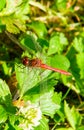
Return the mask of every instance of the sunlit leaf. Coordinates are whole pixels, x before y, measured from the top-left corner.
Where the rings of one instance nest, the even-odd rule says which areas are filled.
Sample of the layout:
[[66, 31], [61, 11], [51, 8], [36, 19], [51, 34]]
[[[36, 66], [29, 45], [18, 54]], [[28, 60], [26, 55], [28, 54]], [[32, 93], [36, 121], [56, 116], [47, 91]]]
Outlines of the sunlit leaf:
[[75, 37], [73, 41], [73, 47], [74, 47], [76, 51], [80, 53], [84, 51], [84, 45], [83, 40], [84, 38], [80, 37], [79, 38]]
[[26, 35], [23, 35], [20, 39], [21, 44], [26, 47], [26, 51], [27, 49], [27, 48], [31, 50], [31, 52], [34, 51], [36, 51], [36, 44], [35, 46], [36, 42], [34, 38], [33, 37], [33, 36], [25, 34]]
[[76, 109], [74, 106], [71, 108], [71, 112], [73, 116], [75, 122], [75, 126], [78, 128], [81, 124], [82, 118], [80, 114]]
[[[59, 96], [59, 94], [53, 92], [53, 90], [50, 90], [50, 92], [47, 92], [43, 94], [42, 95], [40, 98], [40, 106], [43, 113], [43, 114], [53, 117], [57, 110], [60, 109], [61, 95]], [[58, 100], [60, 99], [60, 103]], [[59, 98], [57, 99], [58, 96]], [[56, 100], [57, 100], [57, 101], [56, 102]]]
[[49, 45], [50, 43], [49, 47], [48, 54], [49, 55], [57, 53], [59, 54], [62, 53], [65, 48], [68, 44], [67, 38], [65, 37], [63, 33], [58, 33], [60, 34], [57, 34], [51, 37], [50, 41]]
[[65, 101], [64, 105], [64, 109], [67, 119], [74, 130], [75, 129], [76, 129], [75, 121], [70, 109], [67, 103]]
[[71, 110], [66, 102], [64, 102], [64, 108], [65, 114], [67, 118], [68, 122], [69, 122], [73, 129], [75, 129], [80, 125], [81, 121], [81, 117], [79, 113], [78, 113], [74, 107], [73, 106]]
[[84, 53], [80, 53], [76, 55], [78, 67], [80, 68], [80, 73], [81, 77], [79, 78], [84, 79]]
[[10, 123], [12, 122], [10, 122], [6, 124], [4, 130], [9, 130], [7, 129], [12, 130], [23, 130], [18, 126], [16, 125], [18, 124], [14, 125]]
[[4, 81], [0, 79], [0, 102], [2, 103], [6, 103], [4, 104], [9, 105], [11, 102], [12, 97], [8, 86], [5, 81]]
[[7, 114], [5, 110], [2, 106], [1, 104], [0, 106], [0, 124], [5, 122], [7, 119]]
[[41, 121], [40, 119], [40, 125], [37, 127], [33, 129], [35, 130], [49, 130], [48, 122], [48, 118], [47, 120], [44, 116]]
[[43, 37], [47, 34], [47, 30], [45, 24], [41, 22], [35, 21], [29, 24], [28, 25], [29, 28], [36, 32], [36, 33], [39, 37]]
[[8, 31], [11, 33], [15, 33], [16, 34], [20, 32], [20, 30], [23, 31], [25, 31], [26, 27], [25, 23], [28, 18], [27, 13], [28, 15], [29, 9], [29, 5], [28, 0], [25, 0], [24, 2], [21, 0], [19, 0], [17, 3], [15, 0], [13, 1], [9, 0], [8, 2], [7, 0], [6, 6], [7, 7], [3, 9], [1, 13], [0, 11], [1, 20], [4, 25], [6, 25], [7, 32]]
[[39, 76], [40, 72], [39, 69], [36, 71], [37, 70], [31, 67], [31, 68], [24, 67], [26, 66], [21, 66], [15, 65], [16, 77], [18, 81], [20, 92], [21, 96], [23, 96], [25, 92], [26, 92], [30, 89], [34, 87], [38, 82], [40, 82], [39, 78], [40, 74]]
[[[71, 66], [70, 64], [70, 66], [72, 73], [75, 78], [76, 82], [75, 81], [75, 86], [77, 90], [77, 92], [81, 94], [82, 95], [84, 95], [83, 83], [82, 78], [84, 77], [83, 74], [84, 76], [83, 71], [83, 65], [82, 67], [83, 63], [83, 55], [84, 55], [81, 51], [81, 53], [77, 53], [74, 47], [72, 46], [69, 51], [67, 55], [67, 56], [70, 61]], [[80, 77], [81, 74], [81, 79]]]
[[70, 63], [68, 59], [66, 59], [68, 58], [62, 55], [56, 55], [52, 57], [50, 61], [51, 65], [51, 66], [65, 70], [68, 70], [69, 66], [70, 68]]
[[0, 11], [3, 9], [6, 3], [6, 0], [0, 0]]

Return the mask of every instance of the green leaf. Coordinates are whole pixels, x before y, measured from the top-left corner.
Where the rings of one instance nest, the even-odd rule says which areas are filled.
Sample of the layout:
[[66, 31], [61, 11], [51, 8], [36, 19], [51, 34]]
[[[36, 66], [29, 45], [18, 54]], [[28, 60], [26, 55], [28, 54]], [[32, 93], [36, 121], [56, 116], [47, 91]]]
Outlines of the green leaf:
[[29, 11], [29, 5], [28, 0], [23, 1], [21, 0], [17, 1], [19, 2], [9, 0], [8, 2], [7, 0], [6, 6], [7, 7], [3, 9], [1, 13], [0, 11], [1, 20], [4, 25], [6, 25], [7, 32], [8, 31], [11, 33], [15, 33], [16, 34], [20, 32], [20, 30], [23, 31], [25, 31], [26, 27], [26, 20], [28, 20], [28, 16], [27, 15]]
[[4, 129], [5, 130], [23, 130], [18, 126], [20, 125], [16, 126], [18, 125], [12, 125], [10, 121], [9, 123], [7, 123]]
[[16, 63], [15, 67], [16, 75], [17, 81], [18, 79], [19, 88], [21, 96], [23, 96], [28, 90], [32, 88], [37, 84], [40, 82], [40, 77], [39, 79], [40, 73], [39, 69], [37, 70], [31, 67], [26, 67], [22, 65], [19, 64], [18, 66]]
[[80, 53], [76, 55], [77, 64], [80, 69], [80, 78], [83, 79], [84, 79], [84, 53]]
[[39, 38], [38, 37], [37, 42], [39, 42], [40, 46], [41, 44], [42, 49], [47, 48], [49, 45], [48, 41], [45, 39]]
[[8, 86], [5, 81], [4, 81], [0, 79], [0, 101], [1, 103], [5, 103], [5, 105], [7, 105], [11, 104], [12, 97]]
[[31, 52], [33, 51], [36, 51], [36, 45], [35, 47], [36, 43], [36, 42], [33, 36], [25, 34], [20, 38], [20, 42], [24, 47], [25, 45], [26, 50], [29, 50], [30, 48]]
[[44, 117], [40, 120], [40, 125], [37, 127], [33, 129], [35, 130], [49, 130], [48, 121], [48, 119]]
[[36, 33], [39, 37], [43, 37], [47, 34], [47, 30], [45, 24], [41, 22], [37, 21], [33, 21], [32, 23], [26, 25], [29, 27], [29, 28], [36, 32]]
[[83, 42], [84, 38], [82, 37], [78, 37], [80, 38], [75, 37], [73, 41], [73, 47], [74, 47], [76, 51], [80, 53], [84, 51], [84, 43]]
[[58, 110], [54, 117], [54, 120], [55, 122], [59, 122], [60, 121], [64, 123], [65, 119], [64, 110], [63, 111], [61, 106], [61, 109]]
[[68, 58], [62, 55], [56, 55], [51, 58], [50, 59], [51, 66], [54, 67], [65, 70], [69, 70], [67, 69], [70, 67], [70, 63], [68, 59], [66, 59]]
[[[39, 41], [36, 41], [35, 37], [32, 35], [31, 34], [23, 34], [23, 35], [21, 35], [21, 37], [19, 38], [20, 42], [22, 44], [22, 46], [24, 46], [25, 50], [31, 54], [34, 54], [35, 55], [36, 52], [39, 54], [38, 56], [42, 53], [43, 50], [42, 50], [43, 47], [42, 44], [44, 42], [44, 47], [46, 42], [45, 40], [41, 40], [40, 42]], [[42, 42], [42, 41], [44, 41]], [[42, 43], [41, 42], [42, 42]], [[40, 54], [39, 53], [40, 53]]]
[[[19, 6], [22, 2], [22, 0], [18, 0], [17, 4], [15, 0], [12, 1], [10, 0], [7, 1], [6, 2], [6, 6], [0, 13], [1, 16], [4, 16], [9, 15], [13, 13], [14, 13], [15, 10], [17, 6]], [[11, 9], [11, 7], [12, 7], [12, 8]]]
[[3, 62], [2, 67], [5, 75], [8, 75], [9, 71], [9, 69], [6, 63], [7, 62]]
[[[13, 114], [10, 114], [13, 116], [9, 116], [9, 122], [7, 126], [5, 127], [7, 127], [11, 130], [13, 129], [16, 130], [22, 130], [19, 126], [18, 122], [19, 123], [23, 120], [19, 119], [22, 118], [18, 115], [15, 114], [17, 113]], [[8, 130], [8, 129], [7, 128], [7, 130]]]
[[70, 109], [67, 103], [65, 101], [64, 103], [64, 108], [65, 114], [67, 118], [67, 119], [74, 130], [75, 128], [76, 130], [75, 121], [72, 114]]
[[78, 127], [81, 123], [81, 117], [79, 113], [78, 113], [74, 107], [72, 107], [71, 111], [67, 103], [65, 101], [64, 104], [64, 108], [65, 114], [67, 118], [68, 121], [72, 127], [74, 129], [78, 128]]
[[[40, 106], [43, 114], [46, 115], [53, 117], [56, 112], [56, 111], [60, 109], [61, 95], [57, 93], [53, 93], [55, 92], [51, 89], [51, 90], [41, 95], [43, 96], [40, 96]], [[59, 98], [58, 99], [58, 97], [59, 97]], [[56, 102], [56, 100], [57, 100], [57, 101]]]
[[78, 128], [81, 124], [82, 118], [80, 114], [76, 109], [74, 106], [71, 108], [71, 112], [73, 116], [75, 123], [76, 128]]
[[6, 3], [6, 0], [0, 0], [0, 11], [3, 9]]
[[1, 104], [0, 106], [0, 124], [5, 122], [7, 119], [7, 114], [5, 108], [4, 110], [4, 106], [3, 108]]
[[19, 27], [18, 29], [16, 25], [15, 27], [15, 22], [14, 24], [15, 18], [13, 16], [13, 15], [6, 17], [2, 17], [2, 22], [5, 26], [6, 25], [7, 32], [8, 31], [11, 33], [15, 33], [16, 34], [20, 32]]
[[[79, 93], [84, 96], [83, 82], [83, 80], [82, 80], [84, 76], [83, 67], [83, 55], [84, 55], [81, 51], [81, 53], [77, 53], [77, 52], [73, 46], [72, 45], [68, 53], [67, 52], [67, 56], [70, 61], [71, 66], [70, 67], [73, 75], [76, 81], [75, 84], [76, 92]], [[81, 79], [80, 77], [81, 75]]]
[[66, 11], [67, 0], [55, 0], [55, 3], [57, 8], [60, 12], [64, 11], [62, 12]]
[[57, 33], [59, 34], [55, 34], [55, 35], [51, 37], [49, 44], [49, 46], [48, 55], [55, 54], [56, 53], [60, 53], [58, 54], [62, 53], [65, 48], [68, 44], [67, 38], [65, 37], [63, 33]]

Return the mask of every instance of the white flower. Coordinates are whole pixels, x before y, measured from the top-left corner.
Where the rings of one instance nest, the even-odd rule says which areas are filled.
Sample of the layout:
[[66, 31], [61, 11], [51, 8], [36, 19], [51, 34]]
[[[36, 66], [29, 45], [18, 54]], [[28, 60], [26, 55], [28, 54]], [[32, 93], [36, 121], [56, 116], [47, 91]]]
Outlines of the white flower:
[[42, 113], [41, 112], [40, 107], [38, 107], [33, 104], [32, 105], [30, 101], [26, 102], [23, 107], [22, 105], [19, 110], [18, 115], [21, 115], [19, 116], [23, 117], [19, 126], [24, 130], [33, 130], [34, 128], [32, 127], [35, 127], [39, 125], [40, 124], [39, 120], [40, 121], [42, 117]]

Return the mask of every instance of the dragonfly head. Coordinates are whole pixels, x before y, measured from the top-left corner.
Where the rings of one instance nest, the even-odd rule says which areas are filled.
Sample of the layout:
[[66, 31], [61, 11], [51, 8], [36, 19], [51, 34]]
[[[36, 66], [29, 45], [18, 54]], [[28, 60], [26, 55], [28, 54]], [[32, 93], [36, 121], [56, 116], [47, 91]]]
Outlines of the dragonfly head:
[[24, 66], [28, 66], [29, 64], [29, 60], [27, 56], [26, 56], [22, 58], [22, 63]]

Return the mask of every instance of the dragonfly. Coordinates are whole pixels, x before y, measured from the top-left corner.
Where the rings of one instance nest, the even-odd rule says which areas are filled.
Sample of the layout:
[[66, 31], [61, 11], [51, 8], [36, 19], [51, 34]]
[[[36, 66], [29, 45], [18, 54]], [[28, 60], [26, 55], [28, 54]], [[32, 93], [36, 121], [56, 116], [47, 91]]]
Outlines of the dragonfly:
[[22, 59], [22, 64], [27, 67], [33, 67], [46, 69], [51, 70], [55, 72], [56, 72], [66, 75], [71, 75], [71, 73], [57, 68], [52, 68], [54, 67], [48, 66], [48, 65], [43, 63], [42, 60], [38, 59], [39, 58], [31, 59], [30, 59], [26, 56], [25, 55]]

